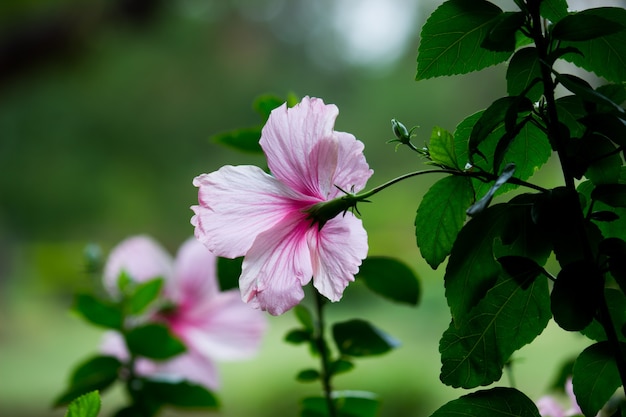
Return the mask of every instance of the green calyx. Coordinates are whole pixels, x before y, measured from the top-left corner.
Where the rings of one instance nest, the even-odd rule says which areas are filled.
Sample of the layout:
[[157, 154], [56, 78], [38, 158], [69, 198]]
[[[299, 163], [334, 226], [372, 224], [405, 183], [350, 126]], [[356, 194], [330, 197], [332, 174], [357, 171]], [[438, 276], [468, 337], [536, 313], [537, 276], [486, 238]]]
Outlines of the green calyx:
[[330, 220], [341, 214], [345, 215], [348, 210], [352, 210], [359, 214], [357, 207], [357, 202], [369, 202], [362, 197], [355, 194], [349, 193], [338, 187], [345, 194], [340, 197], [327, 201], [318, 203], [304, 210], [308, 214], [307, 218], [311, 220], [311, 225], [316, 224], [319, 230]]

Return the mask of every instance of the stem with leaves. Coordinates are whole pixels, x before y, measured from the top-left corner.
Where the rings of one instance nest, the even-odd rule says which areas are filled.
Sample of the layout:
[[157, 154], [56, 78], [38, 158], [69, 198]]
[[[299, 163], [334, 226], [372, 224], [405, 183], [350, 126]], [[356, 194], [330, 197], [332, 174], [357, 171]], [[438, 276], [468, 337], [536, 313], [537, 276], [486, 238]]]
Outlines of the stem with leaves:
[[325, 398], [328, 410], [328, 415], [331, 417], [337, 417], [337, 411], [332, 396], [332, 387], [331, 383], [332, 373], [330, 369], [330, 361], [331, 363], [330, 353], [325, 338], [325, 331], [324, 308], [326, 302], [322, 295], [315, 291], [316, 312], [317, 318], [315, 322], [315, 331], [313, 337], [313, 341], [317, 349], [320, 356], [320, 377]]

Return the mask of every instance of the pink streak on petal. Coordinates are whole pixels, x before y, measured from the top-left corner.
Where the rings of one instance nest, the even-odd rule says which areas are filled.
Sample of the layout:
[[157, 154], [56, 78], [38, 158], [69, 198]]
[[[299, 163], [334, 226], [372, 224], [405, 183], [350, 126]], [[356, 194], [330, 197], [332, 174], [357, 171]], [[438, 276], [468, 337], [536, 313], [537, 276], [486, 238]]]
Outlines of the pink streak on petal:
[[[338, 155], [337, 168], [332, 179], [332, 183], [340, 187], [347, 192], [359, 192], [365, 187], [366, 183], [373, 173], [366, 161], [363, 153], [364, 147], [363, 143], [355, 138], [352, 134], [341, 132], [335, 132], [339, 146], [338, 151]], [[334, 198], [343, 194], [343, 193], [334, 187], [329, 197]]]
[[309, 222], [301, 212], [272, 229], [259, 235], [244, 259], [240, 281], [240, 286], [242, 293], [242, 299], [256, 308], [266, 310], [273, 315], [279, 315], [298, 304], [305, 295], [301, 287], [310, 281], [313, 272], [310, 254], [306, 239], [306, 235], [309, 228]]
[[179, 306], [196, 305], [209, 302], [218, 294], [219, 290], [217, 279], [216, 256], [213, 254], [203, 245], [194, 238], [190, 238], [181, 246], [177, 254], [174, 265], [174, 273], [171, 279], [166, 282], [165, 292], [168, 298]]
[[268, 166], [273, 174], [278, 179], [296, 191], [309, 196], [319, 197], [327, 195], [329, 187], [329, 174], [335, 172], [337, 164], [337, 147], [333, 129], [334, 123], [338, 113], [337, 107], [333, 105], [325, 105], [321, 99], [305, 97], [299, 104], [292, 108], [287, 108], [286, 104], [274, 110], [263, 128], [260, 143], [267, 157]]
[[265, 316], [259, 311], [246, 304], [242, 301], [238, 290], [232, 290], [220, 294], [211, 301], [188, 312], [186, 319], [187, 323], [186, 327], [174, 331], [184, 339], [193, 350], [201, 353], [202, 355], [220, 360], [235, 360], [249, 358], [253, 356], [259, 348], [262, 336], [266, 328]]
[[108, 292], [113, 296], [119, 296], [119, 291], [117, 283], [120, 273], [124, 270], [135, 282], [142, 282], [156, 278], [161, 277], [167, 280], [172, 276], [172, 260], [170, 256], [156, 241], [149, 237], [145, 236], [134, 236], [123, 241], [119, 244], [111, 251], [104, 268], [103, 283]]
[[291, 211], [298, 210], [304, 206], [303, 197], [257, 167], [251, 166], [224, 166], [219, 170], [210, 174], [204, 174], [195, 178], [193, 184], [199, 188], [199, 206], [191, 207], [195, 214], [192, 218], [196, 237], [216, 255], [231, 258], [245, 255], [258, 235], [276, 225]]
[[312, 249], [314, 284], [315, 288], [323, 295], [332, 301], [338, 301], [341, 297], [346, 286], [352, 281], [368, 251], [367, 234], [360, 219], [356, 218], [352, 213], [346, 213], [343, 217], [339, 216], [332, 219], [318, 232], [309, 234], [309, 244]]

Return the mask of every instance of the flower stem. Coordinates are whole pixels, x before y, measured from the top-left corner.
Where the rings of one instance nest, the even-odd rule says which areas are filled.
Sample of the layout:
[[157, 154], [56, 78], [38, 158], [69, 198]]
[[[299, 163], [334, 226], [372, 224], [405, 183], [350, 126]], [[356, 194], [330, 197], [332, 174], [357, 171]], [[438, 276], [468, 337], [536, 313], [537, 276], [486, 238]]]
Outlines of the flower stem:
[[324, 311], [325, 300], [319, 292], [315, 291], [316, 311], [317, 315], [315, 341], [316, 346], [320, 356], [321, 368], [321, 378], [322, 386], [328, 410], [329, 417], [337, 417], [337, 412], [336, 407], [332, 397], [332, 388], [331, 381], [332, 375], [330, 371], [330, 359], [328, 346], [325, 340], [324, 332], [325, 328]]

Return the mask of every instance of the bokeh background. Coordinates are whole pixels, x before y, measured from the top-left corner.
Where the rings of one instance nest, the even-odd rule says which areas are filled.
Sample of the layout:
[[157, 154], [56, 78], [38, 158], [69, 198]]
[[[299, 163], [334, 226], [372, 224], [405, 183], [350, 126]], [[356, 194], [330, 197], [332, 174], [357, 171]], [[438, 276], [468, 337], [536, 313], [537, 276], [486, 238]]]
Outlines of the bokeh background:
[[[63, 416], [64, 410], [51, 410], [50, 403], [64, 387], [71, 367], [95, 352], [102, 334], [69, 312], [74, 292], [95, 287], [94, 277], [86, 272], [86, 253], [106, 255], [113, 245], [133, 234], [151, 234], [173, 253], [192, 234], [190, 206], [198, 201], [192, 178], [226, 164], [264, 164], [261, 157], [242, 154], [209, 142], [211, 134], [260, 123], [250, 104], [263, 93], [318, 96], [340, 108], [336, 129], [351, 132], [366, 144], [365, 155], [374, 172], [370, 187], [406, 172], [424, 168], [422, 159], [404, 149], [393, 150], [390, 118], [397, 118], [409, 126], [419, 126], [415, 143], [421, 147], [435, 125], [452, 131], [458, 122], [506, 93], [503, 65], [469, 75], [414, 82], [420, 28], [440, 0], [119, 0], [1, 0], [0, 5], [0, 416]], [[330, 322], [359, 317], [368, 319], [403, 342], [399, 349], [383, 357], [358, 360], [355, 371], [336, 378], [336, 388], [375, 391], [382, 399], [381, 416], [426, 416], [447, 401], [466, 393], [443, 386], [439, 381], [438, 339], [449, 321], [442, 291], [443, 266], [433, 272], [418, 256], [412, 224], [419, 199], [436, 178], [421, 178], [400, 184], [375, 196], [372, 204], [360, 207], [370, 240], [370, 254], [400, 257], [420, 275], [423, 292], [420, 306], [413, 308], [391, 304], [368, 293], [358, 282], [347, 288], [343, 303], [329, 306]], [[319, 393], [319, 385], [295, 382], [298, 370], [317, 365], [303, 347], [284, 344], [284, 333], [297, 323], [290, 313], [269, 319], [270, 329], [258, 358], [242, 363], [220, 363], [223, 380], [221, 415], [229, 417], [297, 415], [299, 398]], [[550, 327], [536, 342], [515, 355], [514, 378], [516, 385], [534, 398], [544, 394], [559, 366], [587, 342]], [[104, 396], [104, 416], [123, 402], [122, 391], [115, 389]], [[550, 168], [536, 179], [547, 186], [559, 184], [557, 172]], [[511, 1], [496, 1], [509, 10]], [[174, 409], [163, 415], [180, 415]]]

